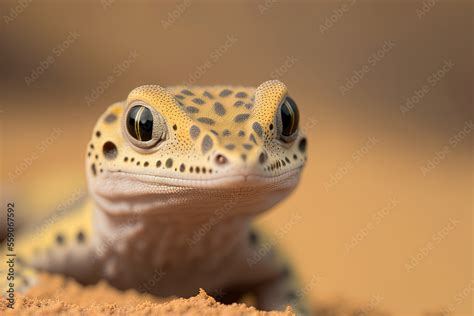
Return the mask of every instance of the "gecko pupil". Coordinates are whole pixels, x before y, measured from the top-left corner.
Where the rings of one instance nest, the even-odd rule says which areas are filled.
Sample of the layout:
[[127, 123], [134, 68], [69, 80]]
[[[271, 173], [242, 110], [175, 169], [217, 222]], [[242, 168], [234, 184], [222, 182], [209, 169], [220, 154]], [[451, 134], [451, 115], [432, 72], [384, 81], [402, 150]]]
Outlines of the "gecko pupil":
[[153, 116], [151, 111], [147, 107], [140, 105], [136, 105], [131, 108], [128, 113], [127, 118], [127, 129], [129, 134], [134, 138], [140, 141], [146, 142], [152, 140], [153, 130]]
[[282, 126], [282, 135], [287, 137], [291, 136], [298, 130], [299, 120], [299, 112], [296, 104], [294, 100], [289, 97], [286, 97], [282, 105], [280, 110], [281, 114]]

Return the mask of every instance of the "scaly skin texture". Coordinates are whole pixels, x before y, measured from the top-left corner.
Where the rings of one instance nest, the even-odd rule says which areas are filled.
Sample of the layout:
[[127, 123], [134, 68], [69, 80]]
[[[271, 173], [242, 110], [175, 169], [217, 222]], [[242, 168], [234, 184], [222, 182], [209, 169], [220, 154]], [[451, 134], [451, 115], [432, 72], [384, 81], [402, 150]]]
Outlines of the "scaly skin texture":
[[[289, 305], [302, 314], [307, 312], [288, 264], [268, 246], [273, 242], [263, 240], [263, 236], [249, 226], [252, 218], [285, 198], [296, 186], [306, 159], [306, 138], [297, 128], [297, 114], [291, 107], [292, 119], [284, 121], [282, 111], [288, 95], [286, 86], [278, 81], [268, 81], [256, 88], [229, 86], [190, 87], [178, 86], [165, 88], [155, 85], [142, 86], [131, 91], [126, 101], [112, 104], [98, 120], [86, 153], [86, 167], [90, 196], [84, 203], [63, 217], [55, 218], [41, 234], [31, 232], [18, 239], [16, 252], [21, 261], [23, 286], [28, 287], [34, 280], [34, 272], [31, 268], [66, 274], [88, 285], [104, 278], [119, 289], [133, 288], [162, 296], [192, 296], [200, 288], [220, 296], [224, 302], [230, 302], [249, 292], [254, 293], [259, 308], [268, 310], [283, 309]], [[152, 128], [145, 126], [147, 116], [152, 118]]]

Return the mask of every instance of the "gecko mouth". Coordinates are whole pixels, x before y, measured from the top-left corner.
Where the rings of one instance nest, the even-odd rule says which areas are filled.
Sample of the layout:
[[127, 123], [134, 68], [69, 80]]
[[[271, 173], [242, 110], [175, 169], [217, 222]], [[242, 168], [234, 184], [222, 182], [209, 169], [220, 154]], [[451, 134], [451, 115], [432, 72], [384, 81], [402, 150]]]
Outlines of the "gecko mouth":
[[218, 177], [211, 179], [184, 179], [132, 173], [121, 171], [105, 171], [101, 180], [92, 184], [91, 193], [100, 208], [109, 213], [115, 214], [122, 213], [130, 213], [130, 209], [139, 213], [188, 213], [192, 214], [204, 213], [230, 201], [242, 208], [242, 212], [255, 212], [262, 211], [270, 207], [288, 195], [296, 186], [299, 180], [300, 168], [296, 168], [274, 177], [251, 174], [237, 174]]
[[278, 175], [266, 175], [247, 173], [239, 173], [227, 175], [217, 176], [205, 179], [201, 178], [201, 179], [182, 178], [159, 175], [142, 174], [124, 171], [112, 170], [106, 171], [106, 178], [109, 173], [110, 178], [114, 178], [119, 181], [127, 178], [132, 181], [137, 181], [142, 183], [160, 186], [185, 187], [190, 188], [208, 188], [206, 189], [233, 187], [247, 187], [273, 185], [293, 176], [300, 174], [302, 167], [297, 167]]

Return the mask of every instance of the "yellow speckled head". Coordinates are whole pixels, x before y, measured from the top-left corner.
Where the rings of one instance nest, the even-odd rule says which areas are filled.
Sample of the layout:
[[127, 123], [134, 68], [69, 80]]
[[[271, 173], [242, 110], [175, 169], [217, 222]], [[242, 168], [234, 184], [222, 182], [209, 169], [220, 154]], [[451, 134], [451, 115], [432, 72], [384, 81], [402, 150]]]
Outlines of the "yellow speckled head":
[[[209, 189], [270, 186], [275, 187], [287, 180], [297, 178], [306, 160], [306, 139], [298, 128], [299, 116], [297, 105], [289, 96], [285, 85], [277, 80], [265, 82], [257, 88], [233, 86], [198, 86], [194, 87], [176, 86], [165, 88], [155, 85], [141, 86], [130, 92], [126, 101], [111, 105], [97, 122], [87, 154], [87, 171], [91, 191], [107, 196], [114, 192], [130, 196], [140, 193], [140, 187], [134, 190], [133, 185], [152, 182], [163, 187], [205, 188]], [[292, 181], [291, 187], [295, 186], [297, 181]]]

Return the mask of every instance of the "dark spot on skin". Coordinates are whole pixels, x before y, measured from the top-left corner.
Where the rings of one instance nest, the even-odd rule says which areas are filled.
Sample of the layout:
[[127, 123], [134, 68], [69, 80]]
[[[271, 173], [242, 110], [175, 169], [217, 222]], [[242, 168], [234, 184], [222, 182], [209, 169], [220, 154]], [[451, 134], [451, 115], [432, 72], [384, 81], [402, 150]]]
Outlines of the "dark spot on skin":
[[239, 100], [235, 102], [234, 105], [235, 107], [239, 107], [245, 104], [244, 103], [242, 100]]
[[231, 135], [231, 132], [227, 129], [223, 131], [223, 136], [226, 137]]
[[85, 234], [81, 231], [80, 230], [77, 234], [76, 238], [79, 243], [83, 243], [85, 239]]
[[247, 150], [251, 150], [253, 147], [253, 145], [249, 144], [243, 144], [242, 146]]
[[299, 147], [300, 152], [305, 153], [307, 146], [307, 140], [308, 139], [304, 138], [300, 140], [299, 144], [298, 148]]
[[177, 130], [177, 126], [175, 123], [173, 126], [173, 130], [177, 131], [175, 130]]
[[285, 266], [282, 271], [281, 274], [284, 278], [286, 278], [290, 276], [291, 275], [291, 271], [289, 267], [287, 266]]
[[235, 115], [234, 122], [238, 123], [245, 122], [250, 116], [250, 114], [240, 114], [236, 116]]
[[247, 155], [246, 154], [242, 154], [241, 157], [244, 162], [247, 160]]
[[241, 130], [240, 132], [239, 130], [238, 136], [240, 137], [244, 137], [245, 136], [245, 132]]
[[56, 236], [56, 243], [60, 245], [64, 244], [65, 240], [64, 236], [62, 234], [58, 233]]
[[139, 166], [140, 165], [140, 161], [137, 161], [136, 165]]
[[231, 150], [235, 149], [236, 146], [233, 144], [229, 144], [225, 145], [225, 148], [229, 150]]
[[171, 168], [173, 165], [173, 161], [170, 157], [168, 160], [167, 158], [166, 165], [167, 168]]
[[298, 158], [299, 157], [295, 154], [296, 155], [293, 155], [294, 160], [297, 160]]
[[104, 169], [100, 168], [99, 172], [101, 173], [104, 172]]
[[270, 130], [273, 130], [274, 126], [273, 124], [270, 124], [269, 127]]
[[88, 152], [87, 156], [90, 157], [91, 156], [91, 152]]
[[249, 110], [252, 109], [253, 105], [254, 104], [248, 103], [246, 105], [245, 103], [245, 107]]
[[115, 159], [117, 157], [118, 151], [116, 146], [113, 142], [107, 141], [103, 146], [103, 153], [106, 159], [111, 160]]
[[224, 116], [226, 114], [226, 110], [222, 104], [218, 102], [215, 102], [214, 105], [214, 110], [216, 114], [220, 116]]
[[185, 108], [185, 111], [188, 113], [198, 113], [199, 111], [199, 109], [193, 106], [189, 106]]
[[96, 137], [100, 138], [99, 137], [101, 136], [101, 132], [100, 131], [96, 131], [96, 135], [95, 133]]
[[258, 236], [252, 229], [249, 233], [249, 241], [252, 245], [256, 245], [258, 242]]
[[198, 137], [200, 133], [200, 128], [194, 125], [192, 127], [191, 125], [190, 131], [190, 135], [193, 140], [196, 140]]
[[291, 291], [289, 292], [288, 292], [286, 296], [287, 296], [287, 298], [291, 301], [296, 300], [298, 298], [295, 292]]
[[186, 169], [184, 164], [181, 164], [180, 167], [180, 172], [184, 172]]
[[263, 137], [263, 129], [260, 123], [256, 122], [254, 122], [252, 126], [252, 127], [255, 132], [259, 137]]
[[157, 168], [161, 167], [162, 163], [161, 160], [158, 160], [156, 163], [156, 167], [159, 167]]
[[135, 158], [133, 156], [130, 161], [133, 162], [134, 162]]
[[259, 162], [263, 164], [264, 163], [266, 162], [268, 157], [266, 153], [264, 152], [262, 152], [259, 157]]
[[290, 159], [287, 157], [285, 157], [286, 162], [289, 164], [291, 163]]
[[192, 165], [189, 170], [191, 174], [192, 173], [194, 172], [194, 169]]
[[202, 143], [201, 147], [203, 154], [206, 154], [213, 146], [213, 142], [212, 138], [208, 135], [206, 135], [203, 140]]
[[201, 117], [197, 119], [199, 122], [210, 125], [214, 125], [215, 123], [216, 122], [212, 119], [205, 117]]
[[149, 166], [149, 162], [147, 161], [145, 162], [144, 163], [144, 167], [148, 167]]
[[117, 120], [117, 116], [115, 114], [111, 113], [109, 114], [104, 118], [104, 122], [108, 124], [110, 124], [116, 121]]
[[246, 98], [248, 96], [247, 93], [243, 92], [240, 92], [236, 93], [235, 97], [240, 98]]
[[192, 101], [196, 104], [201, 105], [205, 103], [205, 101], [199, 98], [194, 98]]
[[97, 161], [99, 157], [96, 153], [95, 158]]
[[124, 157], [124, 162], [127, 162], [128, 161], [128, 157]]
[[228, 89], [225, 89], [221, 91], [219, 95], [221, 97], [225, 97], [231, 94], [232, 92], [232, 91]]
[[94, 149], [94, 146], [91, 142], [90, 147], [92, 149]]
[[250, 134], [249, 139], [251, 141], [256, 145], [257, 145], [257, 142], [254, 135], [252, 134]]
[[197, 172], [195, 173], [200, 173], [200, 167], [196, 167], [195, 171]]
[[189, 96], [193, 96], [195, 94], [190, 91], [186, 89], [185, 89], [181, 91], [181, 93]]
[[175, 98], [182, 100], [185, 98], [183, 95], [178, 95], [180, 94], [176, 95], [175, 94]]
[[205, 167], [203, 167], [202, 170], [203, 173], [206, 173], [207, 171]]
[[96, 166], [94, 163], [91, 165], [91, 166], [92, 173], [95, 177], [97, 173]]
[[283, 165], [284, 168], [286, 166], [286, 162], [283, 160], [281, 160], [281, 164]]
[[206, 91], [202, 94], [205, 96], [210, 99], [214, 99], [213, 95], [207, 91]]
[[219, 136], [219, 133], [216, 131], [212, 129], [211, 128], [210, 132], [217, 136]]

